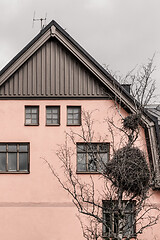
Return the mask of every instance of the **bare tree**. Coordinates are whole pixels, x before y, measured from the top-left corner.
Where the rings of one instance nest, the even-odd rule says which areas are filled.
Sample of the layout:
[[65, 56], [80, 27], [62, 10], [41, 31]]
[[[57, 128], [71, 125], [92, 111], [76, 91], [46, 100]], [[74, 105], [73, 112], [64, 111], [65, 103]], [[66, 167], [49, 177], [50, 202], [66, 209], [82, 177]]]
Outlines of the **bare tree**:
[[[57, 154], [65, 178], [64, 182], [58, 173], [46, 159], [46, 161], [53, 174], [56, 178], [64, 190], [65, 190], [71, 195], [72, 199], [80, 214], [78, 215], [83, 231], [83, 235], [87, 240], [112, 239], [119, 240], [124, 239], [128, 240], [132, 238], [138, 239], [138, 235], [142, 233], [145, 228], [150, 227], [157, 223], [159, 216], [159, 209], [150, 204], [150, 171], [148, 167], [145, 154], [140, 149], [135, 146], [139, 133], [142, 112], [144, 107], [148, 102], [153, 94], [154, 87], [154, 83], [151, 79], [153, 58], [147, 65], [142, 67], [144, 72], [136, 76], [132, 77], [133, 90], [135, 102], [135, 113], [123, 118], [121, 114], [120, 109], [115, 99], [115, 106], [122, 118], [122, 123], [120, 127], [115, 124], [113, 119], [107, 120], [108, 128], [113, 140], [112, 143], [113, 150], [109, 155], [108, 146], [102, 138], [94, 144], [95, 139], [94, 120], [92, 117], [92, 112], [83, 111], [83, 115], [81, 131], [76, 132], [71, 130], [65, 134], [65, 143], [59, 147]], [[114, 129], [121, 132], [121, 136], [126, 144], [117, 150], [114, 145]], [[80, 170], [87, 167], [89, 173], [85, 178], [81, 175], [76, 173], [76, 168], [73, 162], [77, 154]], [[87, 157], [87, 166], [84, 162], [84, 156]], [[100, 173], [93, 176], [93, 172]], [[109, 156], [111, 160], [108, 162]], [[150, 83], [150, 88], [148, 88]]]

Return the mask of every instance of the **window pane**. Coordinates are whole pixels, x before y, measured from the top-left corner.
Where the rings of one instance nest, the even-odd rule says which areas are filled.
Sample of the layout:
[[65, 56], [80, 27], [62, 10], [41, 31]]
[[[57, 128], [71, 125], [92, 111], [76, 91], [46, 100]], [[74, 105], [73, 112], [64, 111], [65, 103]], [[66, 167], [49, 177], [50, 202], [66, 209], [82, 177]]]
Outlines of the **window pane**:
[[75, 113], [79, 113], [79, 108], [73, 108], [73, 112]]
[[52, 111], [52, 113], [54, 113], [58, 114], [59, 112], [59, 108], [53, 108]]
[[53, 119], [52, 123], [55, 124], [59, 124], [58, 119]]
[[52, 112], [51, 108], [48, 108], [46, 109], [47, 113], [51, 113]]
[[73, 123], [72, 118], [70, 121], [68, 118], [68, 125], [72, 125]]
[[73, 108], [72, 107], [68, 107], [67, 112], [69, 113], [67, 114], [72, 114], [73, 112]]
[[16, 171], [17, 169], [17, 153], [8, 153], [8, 171]]
[[117, 213], [114, 213], [114, 233], [117, 233], [119, 224], [119, 223], [118, 219], [119, 221], [118, 217], [119, 218]]
[[28, 145], [26, 144], [19, 144], [19, 152], [28, 152]]
[[32, 114], [32, 119], [37, 119], [37, 114]]
[[37, 119], [32, 119], [32, 124], [37, 124]]
[[8, 144], [8, 152], [17, 152], [17, 145], [15, 144]]
[[80, 152], [85, 152], [86, 150], [86, 144], [77, 144], [77, 151]]
[[30, 108], [26, 108], [25, 112], [26, 110], [26, 113], [31, 113], [31, 109]]
[[95, 156], [95, 154], [88, 154], [88, 171], [97, 171], [97, 160]]
[[80, 153], [78, 153], [77, 156], [77, 171], [86, 171], [87, 170], [86, 167], [86, 154]]
[[32, 106], [32, 113], [37, 113], [37, 108], [33, 108]]
[[108, 159], [108, 153], [99, 153], [100, 161], [100, 162], [107, 163]]
[[28, 169], [28, 153], [19, 153], [19, 170], [22, 171], [27, 171]]
[[31, 124], [31, 119], [26, 119], [26, 124]]
[[26, 118], [29, 119], [31, 118], [31, 114], [26, 114]]
[[72, 114], [68, 114], [68, 119], [73, 119], [73, 115]]
[[0, 144], [0, 152], [6, 152], [6, 144]]
[[133, 223], [132, 214], [125, 214], [125, 223], [124, 234], [125, 236], [129, 235], [130, 231], [133, 235], [134, 232], [134, 228]]
[[0, 153], [0, 171], [6, 171], [6, 153]]
[[55, 120], [56, 119], [58, 118], [58, 115], [54, 113], [52, 116]]
[[99, 144], [99, 151], [102, 152], [108, 152], [108, 144], [102, 143], [103, 144]]
[[97, 147], [98, 145], [94, 143], [88, 143], [88, 151], [93, 153], [97, 153]]
[[79, 119], [79, 114], [74, 114], [73, 117], [73, 119]]
[[51, 119], [52, 118], [52, 114], [47, 114], [47, 119]]
[[79, 120], [73, 120], [74, 125], [79, 125], [80, 124]]
[[52, 120], [47, 119], [47, 124], [52, 124]]
[[105, 224], [103, 230], [104, 233], [110, 233], [112, 229], [112, 227], [111, 214], [109, 213], [105, 213], [104, 216]]

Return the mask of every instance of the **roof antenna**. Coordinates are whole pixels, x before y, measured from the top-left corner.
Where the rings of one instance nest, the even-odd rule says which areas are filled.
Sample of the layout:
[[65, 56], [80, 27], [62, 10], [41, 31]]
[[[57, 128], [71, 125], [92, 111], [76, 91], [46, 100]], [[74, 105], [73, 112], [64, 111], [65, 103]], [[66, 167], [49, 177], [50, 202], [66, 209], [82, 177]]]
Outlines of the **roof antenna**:
[[[45, 18], [35, 18], [35, 12], [34, 10], [33, 18], [32, 29], [34, 26], [34, 22], [36, 21], [40, 21], [41, 23], [41, 31], [46, 25], [47, 13], [45, 14]], [[43, 23], [44, 20], [44, 25]]]

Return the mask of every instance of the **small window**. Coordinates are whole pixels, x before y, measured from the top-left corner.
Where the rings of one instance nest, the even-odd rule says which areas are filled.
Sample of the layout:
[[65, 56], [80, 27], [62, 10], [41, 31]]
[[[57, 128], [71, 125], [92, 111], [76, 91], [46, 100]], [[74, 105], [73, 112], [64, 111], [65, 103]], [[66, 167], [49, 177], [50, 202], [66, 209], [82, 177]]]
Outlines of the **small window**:
[[81, 107], [79, 106], [68, 106], [67, 109], [67, 125], [81, 125]]
[[107, 238], [107, 239], [113, 237], [113, 234], [115, 234], [118, 232], [118, 228], [120, 225], [120, 219], [122, 219], [124, 220], [124, 224], [122, 226], [122, 233], [123, 237], [127, 237], [130, 233], [133, 237], [135, 234], [135, 215], [134, 211], [135, 205], [135, 201], [131, 201], [123, 200], [122, 205], [124, 214], [122, 217], [122, 215], [118, 209], [118, 201], [116, 200], [111, 200], [113, 201], [107, 200], [109, 201], [103, 201], [103, 217], [104, 221], [103, 228], [103, 236]]
[[11, 172], [29, 172], [29, 144], [27, 143], [0, 143], [0, 173]]
[[109, 143], [77, 143], [77, 172], [99, 172], [105, 165], [108, 161], [109, 157]]
[[47, 127], [49, 125], [60, 125], [60, 106], [47, 106], [46, 109], [46, 123]]
[[25, 106], [25, 125], [39, 125], [39, 107], [37, 106]]

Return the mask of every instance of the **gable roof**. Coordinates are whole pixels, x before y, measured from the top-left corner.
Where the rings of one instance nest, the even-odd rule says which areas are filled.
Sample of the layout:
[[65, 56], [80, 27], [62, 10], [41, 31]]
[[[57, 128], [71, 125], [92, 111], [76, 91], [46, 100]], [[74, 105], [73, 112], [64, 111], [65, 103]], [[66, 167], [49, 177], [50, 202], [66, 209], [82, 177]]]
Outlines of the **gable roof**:
[[[65, 31], [62, 27], [53, 20], [43, 29], [42, 29], [40, 33], [30, 42], [6, 65], [0, 72], [0, 86], [6, 81], [7, 81], [12, 74], [38, 50], [46, 41], [52, 38], [56, 38], [57, 39], [66, 47], [87, 67], [92, 67], [89, 65], [94, 64], [92, 65], [96, 68], [92, 68], [92, 72], [95, 74], [97, 70], [104, 76], [99, 79], [103, 84], [106, 83], [106, 76], [108, 80], [108, 81], [112, 83], [112, 85], [116, 86], [121, 89], [121, 90], [126, 96], [130, 97], [130, 96], [127, 91], [123, 88], [121, 88], [121, 86], [103, 67], [88, 53]], [[81, 53], [81, 56], [78, 54]], [[88, 60], [90, 61], [85, 61]]]
[[[88, 84], [95, 87], [96, 85], [96, 91], [91, 93], [79, 91], [74, 94], [74, 88], [71, 94], [66, 95], [66, 97], [72, 96], [79, 94], [78, 97], [104, 97], [106, 98], [112, 94], [121, 102], [128, 112], [135, 112], [135, 103], [133, 98], [101, 65], [93, 58], [60, 26], [54, 21], [52, 21], [29, 43], [0, 71], [0, 99], [4, 99], [6, 97], [10, 98], [25, 97], [35, 97], [35, 93], [39, 97], [45, 97], [43, 86], [43, 84], [40, 84], [42, 89], [38, 88], [37, 92], [33, 92], [28, 94], [29, 90], [26, 90], [25, 85], [23, 89], [16, 90], [20, 92], [14, 92], [15, 86], [14, 88], [14, 84], [20, 84], [17, 79], [21, 79], [26, 85], [26, 81], [24, 81], [21, 70], [22, 67], [25, 72], [29, 65], [33, 65], [33, 60], [30, 64], [30, 59], [32, 58], [42, 49], [41, 53], [43, 56], [43, 46], [50, 41], [54, 42], [55, 45], [60, 46], [61, 51], [67, 51], [71, 60], [73, 57], [79, 67], [83, 73], [83, 74], [87, 72]], [[160, 140], [157, 131], [158, 121], [156, 117], [154, 117], [146, 112], [143, 113], [142, 119], [145, 126], [148, 146], [148, 150], [151, 164], [153, 165], [153, 169], [155, 173], [156, 184], [154, 185], [158, 188], [160, 188], [160, 174], [159, 163], [158, 148]], [[49, 93], [52, 98], [56, 97], [56, 89], [54, 93]], [[59, 95], [64, 97], [65, 93], [61, 94], [59, 89]], [[32, 87], [27, 83], [28, 89]], [[13, 89], [10, 93], [7, 89]], [[99, 90], [100, 94], [96, 94]], [[98, 88], [96, 83], [98, 82]], [[109, 93], [108, 95], [105, 93]]]

